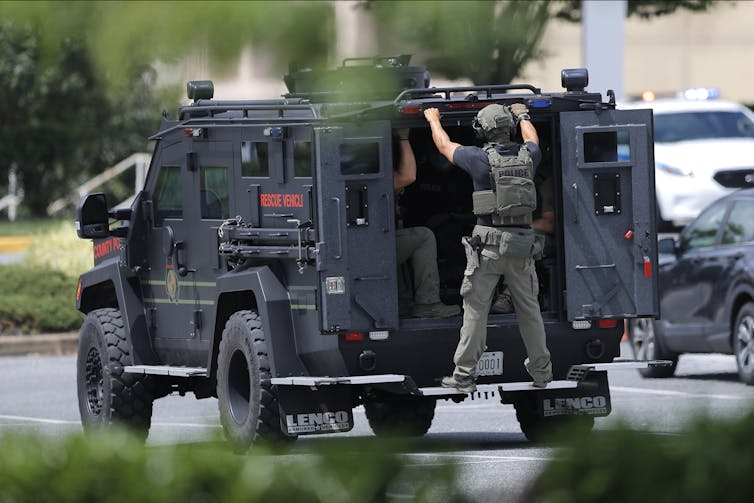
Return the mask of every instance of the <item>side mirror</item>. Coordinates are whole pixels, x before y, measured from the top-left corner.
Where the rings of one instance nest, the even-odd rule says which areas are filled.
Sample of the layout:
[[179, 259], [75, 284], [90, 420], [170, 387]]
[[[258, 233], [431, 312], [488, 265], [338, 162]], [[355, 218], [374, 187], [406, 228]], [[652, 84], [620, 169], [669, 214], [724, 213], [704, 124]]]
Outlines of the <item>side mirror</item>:
[[93, 193], [82, 197], [77, 207], [77, 215], [76, 226], [78, 237], [84, 239], [105, 238], [110, 236], [108, 208], [105, 193]]
[[677, 248], [675, 239], [671, 237], [661, 238], [658, 242], [658, 254], [670, 254], [675, 255], [677, 252]]

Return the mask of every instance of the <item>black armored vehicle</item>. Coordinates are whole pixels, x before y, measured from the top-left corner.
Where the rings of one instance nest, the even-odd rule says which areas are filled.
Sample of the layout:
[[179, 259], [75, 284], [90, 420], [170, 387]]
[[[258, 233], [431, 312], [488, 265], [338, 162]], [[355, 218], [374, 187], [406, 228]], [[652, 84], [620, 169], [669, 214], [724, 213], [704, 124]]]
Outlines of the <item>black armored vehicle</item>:
[[[78, 310], [88, 314], [80, 332], [78, 363], [79, 406], [84, 426], [120, 422], [148, 432], [154, 400], [174, 392], [218, 398], [221, 420], [228, 438], [242, 450], [258, 438], [290, 439], [300, 435], [349, 431], [353, 425], [353, 408], [363, 404], [373, 432], [423, 435], [430, 427], [438, 398], [461, 402], [470, 396], [440, 386], [440, 378], [451, 373], [462, 317], [418, 318], [400, 316], [395, 241], [397, 205], [403, 226], [427, 226], [437, 239], [441, 297], [445, 304], [461, 304], [459, 289], [466, 261], [461, 241], [474, 227], [471, 180], [436, 151], [422, 110], [436, 106], [453, 142], [475, 144], [471, 121], [486, 104], [526, 104], [539, 135], [543, 158], [540, 169], [553, 178], [555, 219], [552, 254], [537, 263], [541, 306], [556, 380], [543, 390], [532, 387], [523, 364], [525, 353], [514, 313], [489, 315], [487, 349], [479, 363], [477, 396], [494, 397], [514, 406], [522, 430], [531, 440], [564, 421], [577, 421], [588, 427], [611, 411], [607, 369], [635, 364], [617, 361], [624, 319], [658, 315], [652, 114], [650, 110], [616, 110], [614, 96], [588, 92], [586, 69], [563, 70], [561, 92], [545, 93], [530, 84], [430, 88], [428, 71], [401, 56], [350, 59], [334, 70], [293, 69], [285, 78], [289, 93], [276, 100], [216, 101], [211, 81], [188, 82], [189, 105], [181, 107], [175, 120], [163, 117], [145, 185], [129, 208], [110, 209], [103, 193], [83, 196], [77, 211], [78, 235], [94, 240], [94, 267], [80, 277], [76, 297]], [[393, 190], [395, 131], [408, 129], [417, 165], [417, 180], [398, 197]]]

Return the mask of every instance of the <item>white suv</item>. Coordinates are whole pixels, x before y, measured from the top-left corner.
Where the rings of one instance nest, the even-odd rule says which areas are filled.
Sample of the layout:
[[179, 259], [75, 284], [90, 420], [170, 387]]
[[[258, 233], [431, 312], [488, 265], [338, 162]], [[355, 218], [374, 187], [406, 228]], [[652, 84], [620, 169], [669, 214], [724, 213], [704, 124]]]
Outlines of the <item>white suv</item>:
[[754, 186], [754, 114], [747, 108], [737, 103], [714, 99], [705, 100], [676, 98], [670, 99], [661, 98], [653, 101], [644, 101], [625, 104], [620, 108], [652, 108], [654, 113], [655, 166], [657, 206], [660, 230], [672, 230], [672, 226], [682, 226], [688, 223], [712, 201], [738, 188]]

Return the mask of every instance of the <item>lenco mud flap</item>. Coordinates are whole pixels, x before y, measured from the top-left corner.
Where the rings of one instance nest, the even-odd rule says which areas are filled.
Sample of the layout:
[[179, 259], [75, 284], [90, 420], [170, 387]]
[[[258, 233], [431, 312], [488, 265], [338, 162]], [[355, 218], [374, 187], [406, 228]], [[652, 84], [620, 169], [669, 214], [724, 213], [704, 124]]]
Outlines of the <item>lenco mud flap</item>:
[[[608, 416], [611, 411], [611, 402], [607, 375], [607, 371], [589, 371], [579, 382], [578, 387], [572, 388], [559, 388], [551, 389], [547, 388], [530, 393], [530, 399], [534, 400], [541, 417], [548, 417], [570, 415]], [[503, 391], [501, 396], [502, 403], [514, 403], [520, 399], [520, 392], [510, 391]]]
[[344, 432], [352, 430], [354, 422], [352, 410], [353, 404], [353, 396], [352, 389], [345, 385], [334, 385], [315, 389], [296, 386], [278, 386], [278, 393], [281, 430], [290, 435], [304, 435]]

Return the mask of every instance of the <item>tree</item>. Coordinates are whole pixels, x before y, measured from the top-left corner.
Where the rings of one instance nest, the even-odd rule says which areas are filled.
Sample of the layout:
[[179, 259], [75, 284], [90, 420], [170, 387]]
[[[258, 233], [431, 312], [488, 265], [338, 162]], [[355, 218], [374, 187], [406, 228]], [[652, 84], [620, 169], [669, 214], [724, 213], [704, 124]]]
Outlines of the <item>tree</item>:
[[[548, 22], [554, 17], [576, 22], [581, 21], [581, 0], [561, 0], [549, 2], [544, 0], [518, 1], [487, 0], [458, 2], [450, 1], [436, 1], [432, 2], [367, 0], [360, 5], [373, 13], [380, 30], [382, 45], [379, 50], [406, 52], [406, 45], [420, 54], [431, 69], [451, 79], [467, 77], [477, 84], [510, 83], [527, 63], [544, 55], [540, 45]], [[669, 14], [681, 9], [703, 11], [715, 4], [712, 0], [628, 0], [628, 14], [646, 18]]]
[[[716, 3], [714, 0], [628, 0], [627, 4], [628, 16], [635, 16], [646, 19], [672, 14], [679, 10], [688, 10], [694, 12], [700, 12], [705, 11]], [[556, 17], [573, 22], [581, 22], [581, 10], [582, 0], [563, 0], [559, 3], [563, 4], [555, 13]]]
[[153, 97], [148, 73], [140, 72], [128, 80], [138, 87], [136, 96], [120, 94], [109, 96], [93, 69], [90, 56], [80, 40], [69, 38], [62, 40], [54, 58], [42, 61], [38, 32], [30, 27], [19, 29], [5, 22], [0, 27], [0, 81], [5, 82], [0, 88], [0, 134], [3, 140], [0, 144], [0, 178], [5, 181], [10, 165], [17, 166], [24, 191], [24, 209], [33, 216], [44, 216], [49, 202], [69, 193], [70, 189], [130, 153], [146, 148], [146, 138], [158, 124], [159, 116], [147, 118], [144, 110], [159, 107]]
[[[159, 122], [160, 104], [154, 94], [155, 75], [151, 65], [159, 61], [171, 63], [193, 52], [205, 53], [214, 73], [234, 65], [245, 44], [269, 50], [273, 68], [284, 69], [293, 58], [310, 64], [327, 61], [335, 38], [333, 8], [329, 2], [69, 2], [57, 1], [15, 2], [0, 2], [0, 83], [0, 111], [3, 121], [0, 125], [0, 185], [5, 182], [9, 167], [14, 164], [19, 168], [25, 193], [24, 206], [33, 215], [44, 215], [47, 204], [113, 163], [146, 146], [145, 137], [154, 132]], [[175, 101], [165, 107], [173, 110]]]

